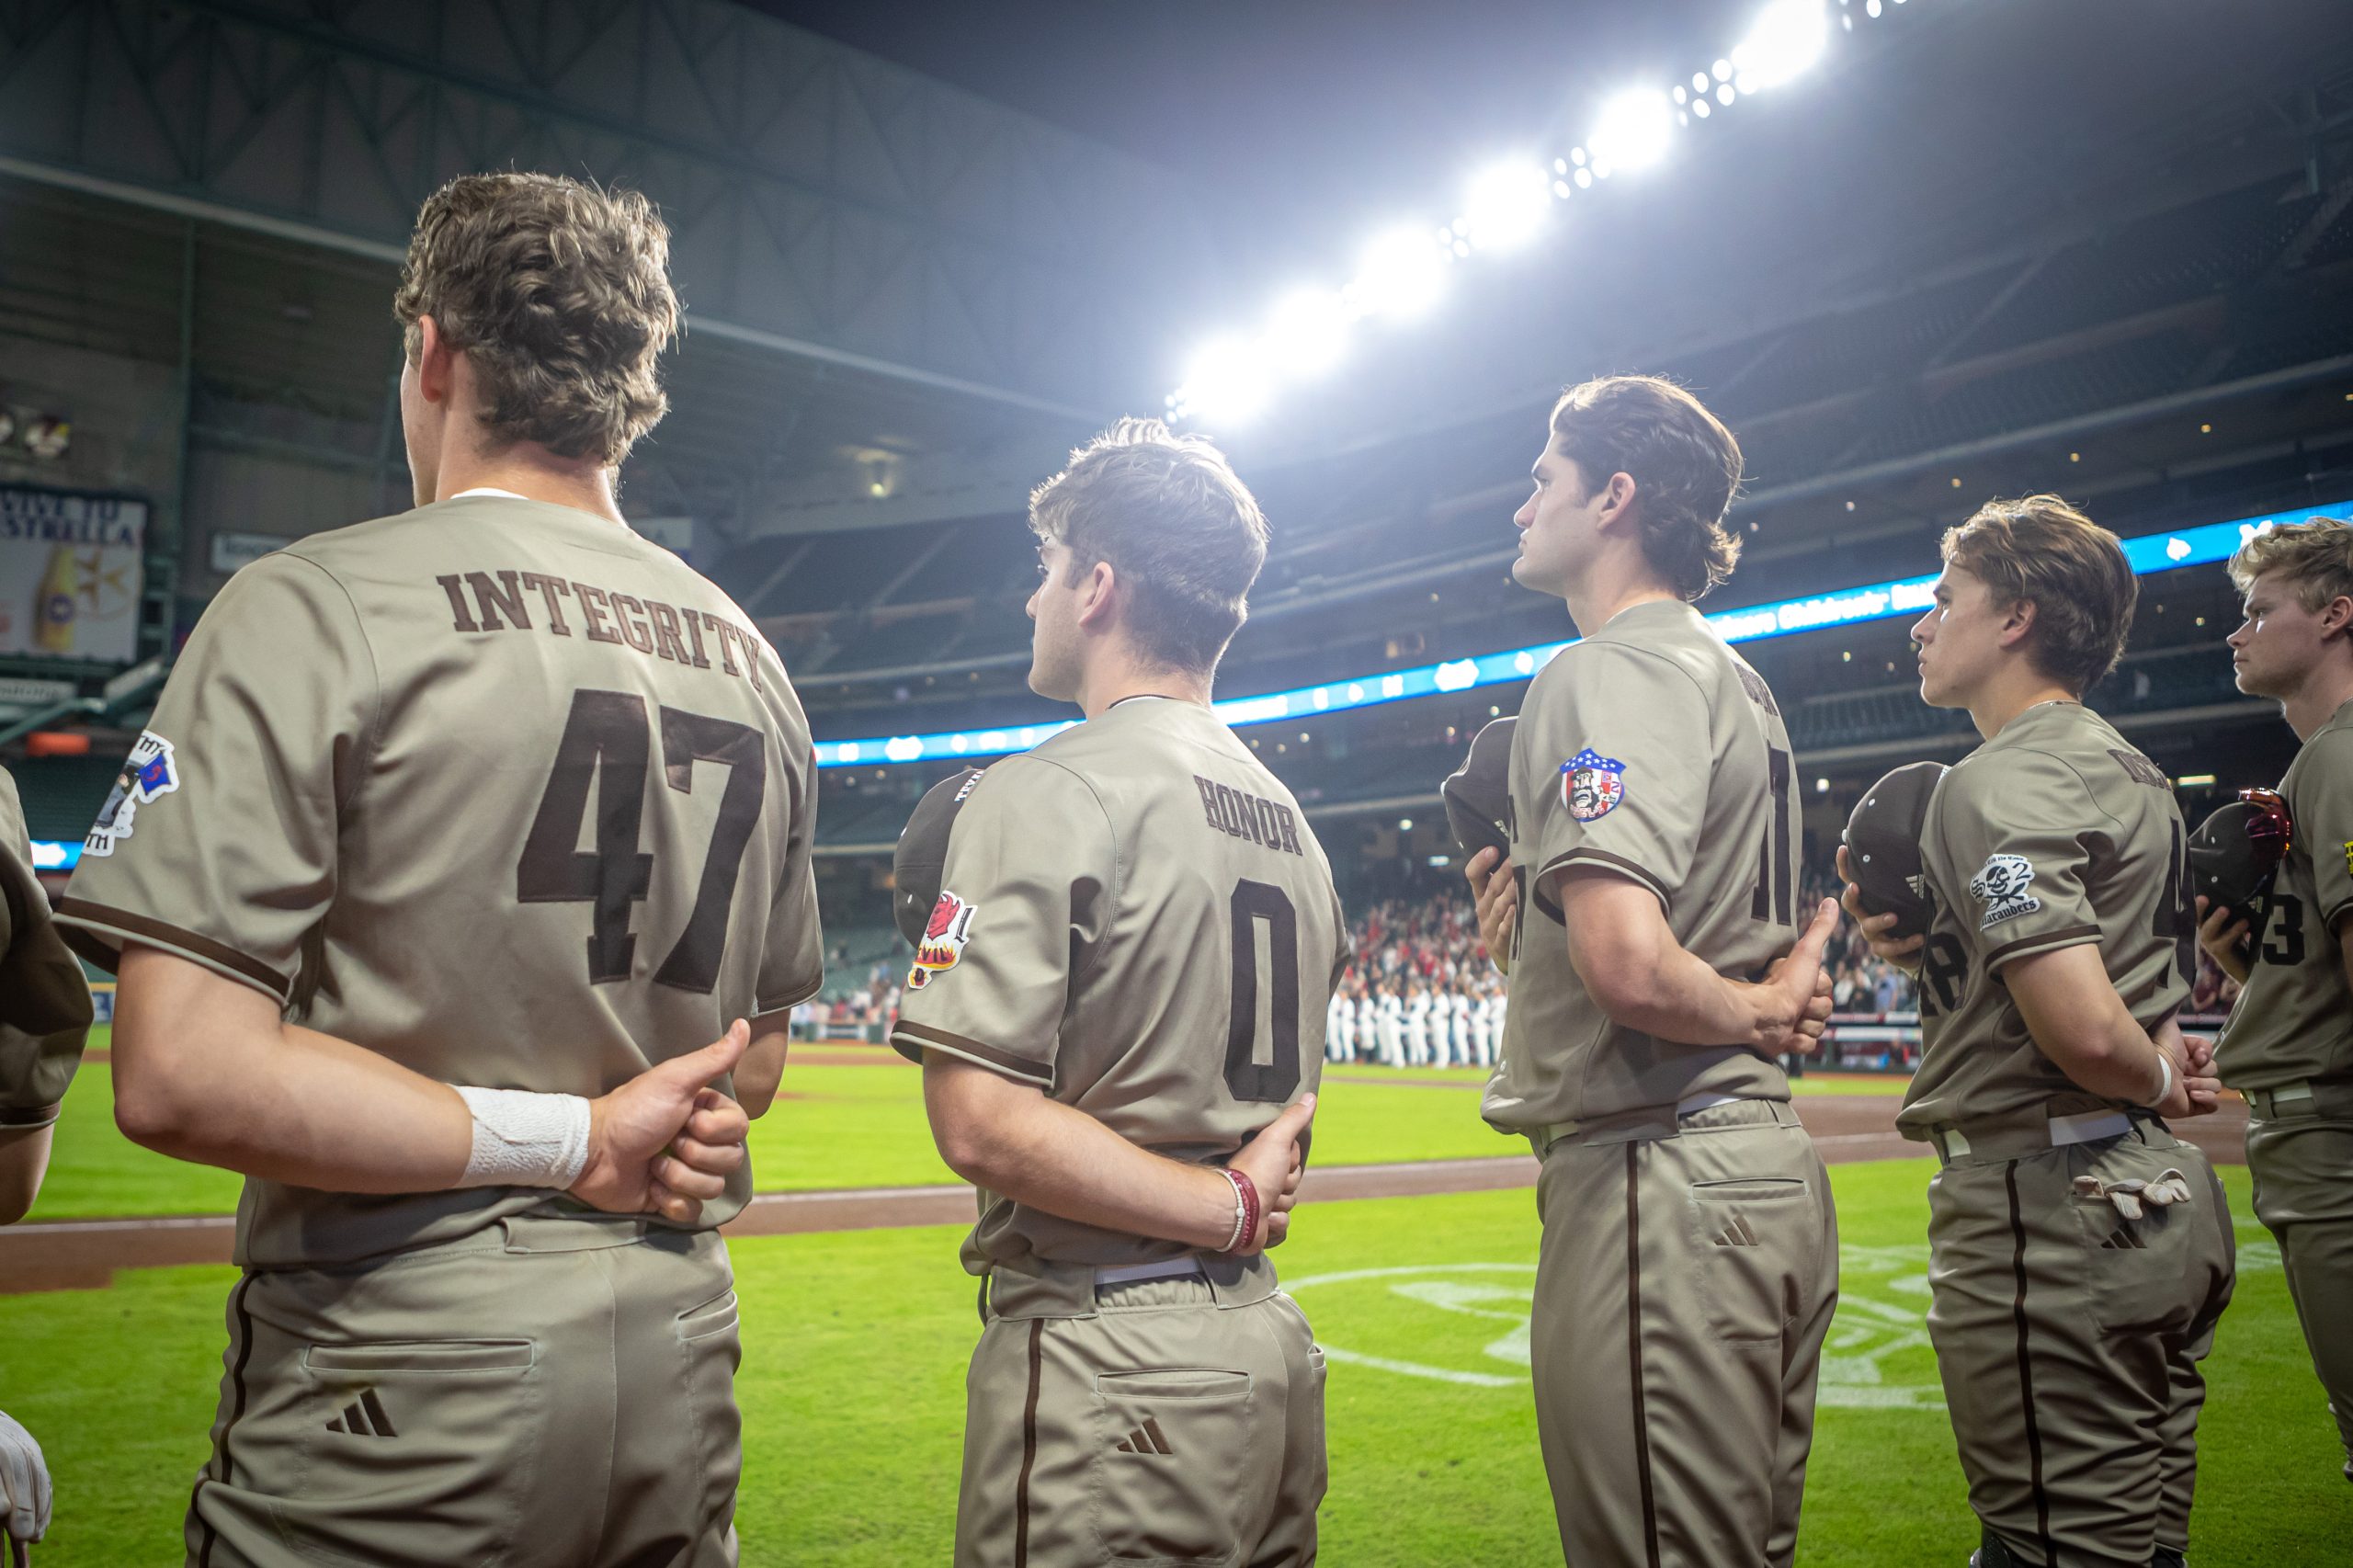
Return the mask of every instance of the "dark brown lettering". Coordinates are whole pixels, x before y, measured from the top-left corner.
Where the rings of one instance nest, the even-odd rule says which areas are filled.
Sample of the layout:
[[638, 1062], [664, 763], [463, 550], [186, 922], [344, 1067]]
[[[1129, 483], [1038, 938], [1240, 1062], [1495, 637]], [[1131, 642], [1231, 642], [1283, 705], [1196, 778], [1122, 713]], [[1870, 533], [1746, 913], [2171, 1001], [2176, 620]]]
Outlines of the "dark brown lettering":
[[497, 573], [498, 582], [494, 583], [489, 574], [479, 572], [465, 573], [465, 581], [473, 595], [479, 615], [484, 630], [494, 631], [506, 629], [500, 618], [502, 611], [516, 630], [530, 630], [530, 623], [525, 605], [523, 591], [517, 582], [517, 572], [503, 570]]
[[1195, 781], [1204, 805], [1206, 821], [1211, 827], [1222, 832], [1223, 827], [1220, 818], [1216, 790], [1216, 785], [1196, 774]]
[[576, 600], [582, 610], [585, 634], [589, 641], [619, 644], [622, 640], [620, 635], [604, 623], [604, 618], [610, 612], [605, 590], [574, 580]]
[[519, 579], [525, 587], [537, 589], [541, 595], [550, 630], [552, 634], [570, 637], [571, 632], [562, 612], [559, 597], [571, 595], [571, 585], [566, 581], [533, 572], [524, 572]]
[[656, 601], [646, 601], [644, 608], [652, 619], [654, 639], [654, 651], [657, 656], [681, 665], [688, 663], [679, 638], [676, 616], [671, 606]]
[[1236, 836], [1257, 842], [1255, 831], [1255, 812], [1251, 810], [1247, 798], [1241, 793], [1227, 787], [1221, 786], [1232, 825], [1230, 830]]
[[1297, 834], [1296, 815], [1290, 807], [1278, 802], [1275, 806], [1280, 830], [1280, 847], [1287, 852], [1304, 857]]
[[631, 596], [615, 592], [608, 596], [624, 639], [631, 647], [642, 653], [651, 653], [654, 645], [647, 620], [643, 603]]
[[722, 659], [724, 674], [739, 675], [732, 649], [733, 628], [718, 618], [706, 613], [703, 618], [712, 632]]
[[453, 574], [438, 575], [436, 580], [447, 596], [453, 616], [453, 630], [461, 632], [474, 632], [482, 630], [473, 619], [465, 601], [460, 578]]
[[705, 653], [700, 624], [700, 613], [690, 608], [681, 607], [679, 611], [686, 631], [692, 645], [691, 664], [698, 669], [710, 668], [710, 661]]

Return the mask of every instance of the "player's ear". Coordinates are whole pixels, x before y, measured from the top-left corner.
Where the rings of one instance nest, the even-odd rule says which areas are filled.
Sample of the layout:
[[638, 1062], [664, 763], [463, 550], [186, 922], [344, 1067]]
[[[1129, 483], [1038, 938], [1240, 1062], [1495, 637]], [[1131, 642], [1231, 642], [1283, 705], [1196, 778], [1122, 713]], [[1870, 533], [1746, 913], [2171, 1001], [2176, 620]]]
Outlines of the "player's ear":
[[1632, 522], [1636, 516], [1639, 498], [1639, 484], [1629, 473], [1619, 472], [1611, 474], [1600, 488], [1600, 509], [1597, 518], [1597, 527], [1605, 529], [1621, 528]]
[[457, 351], [453, 348], [432, 315], [418, 316], [415, 328], [417, 338], [416, 369], [418, 390], [427, 403], [441, 403], [449, 399]]
[[2347, 633], [2353, 629], [2353, 597], [2339, 595], [2322, 608], [2317, 617], [2324, 638]]
[[2009, 608], [1999, 634], [1999, 644], [2006, 649], [2021, 644], [2031, 631], [2037, 616], [2037, 606], [2031, 598], [2019, 598]]
[[1081, 587], [1081, 599], [1077, 619], [1082, 628], [1097, 631], [1108, 631], [1116, 619], [1115, 608], [1120, 585], [1114, 567], [1108, 561], [1097, 561], [1090, 569]]

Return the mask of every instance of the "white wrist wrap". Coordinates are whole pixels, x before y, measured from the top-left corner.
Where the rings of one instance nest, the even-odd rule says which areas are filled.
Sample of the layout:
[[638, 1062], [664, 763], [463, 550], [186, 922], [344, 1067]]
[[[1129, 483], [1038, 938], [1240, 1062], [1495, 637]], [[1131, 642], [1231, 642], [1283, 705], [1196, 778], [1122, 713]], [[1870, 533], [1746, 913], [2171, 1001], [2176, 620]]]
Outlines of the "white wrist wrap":
[[579, 1096], [457, 1086], [472, 1118], [472, 1144], [459, 1187], [513, 1186], [568, 1188], [577, 1180], [587, 1158], [591, 1121], [589, 1101]]
[[2161, 1049], [2158, 1052], [2161, 1068], [2161, 1084], [2158, 1093], [2149, 1104], [2151, 1108], [2163, 1105], [2169, 1098], [2175, 1085], [2175, 1074], [2169, 1056]]

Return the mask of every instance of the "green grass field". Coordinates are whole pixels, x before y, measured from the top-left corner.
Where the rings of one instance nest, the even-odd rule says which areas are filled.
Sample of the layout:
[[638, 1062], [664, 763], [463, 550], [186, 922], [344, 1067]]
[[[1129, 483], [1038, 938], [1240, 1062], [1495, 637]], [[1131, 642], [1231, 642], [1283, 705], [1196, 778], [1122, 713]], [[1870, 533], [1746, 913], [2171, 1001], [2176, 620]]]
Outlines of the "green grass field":
[[[1334, 1484], [1323, 1516], [1326, 1561], [1349, 1567], [1559, 1563], [1518, 1341], [1537, 1241], [1531, 1194], [1509, 1192], [1329, 1204], [1305, 1212], [1280, 1265], [1332, 1355], [1328, 1426]], [[739, 1518], [748, 1564], [890, 1565], [945, 1561], [951, 1530], [964, 1361], [975, 1333], [970, 1284], [954, 1265], [955, 1230], [933, 1228], [740, 1240], [732, 1249], [745, 1301], [746, 1466]], [[0, 1403], [41, 1437], [58, 1483], [57, 1522], [38, 1557], [51, 1568], [169, 1561], [213, 1405], [229, 1268], [127, 1271], [109, 1290], [0, 1298]], [[1845, 1245], [1845, 1291], [1825, 1378], [1801, 1554], [1808, 1567], [1961, 1562], [1975, 1540], [1923, 1334], [1926, 1161], [1834, 1166]], [[2212, 1358], [2194, 1560], [2203, 1568], [2325, 1562], [2341, 1551], [2345, 1502], [2333, 1430], [2310, 1372], [2272, 1246], [2248, 1220], [2244, 1170], [2225, 1172], [2242, 1224], [2241, 1284]]]
[[[872, 1065], [790, 1066], [776, 1107], [754, 1127], [751, 1144], [756, 1187], [771, 1191], [949, 1183], [955, 1179], [933, 1150], [923, 1111], [919, 1073], [876, 1050]], [[1495, 1133], [1477, 1119], [1478, 1094], [1487, 1076], [1483, 1069], [1389, 1069], [1353, 1066], [1333, 1070], [1320, 1099], [1313, 1156], [1320, 1165], [1511, 1155], [1526, 1145]], [[64, 1102], [49, 1177], [31, 1217], [37, 1220], [222, 1212], [234, 1210], [241, 1181], [227, 1172], [179, 1164], [131, 1144], [113, 1127], [108, 1065], [93, 1062], [84, 1065]], [[1886, 1094], [1899, 1091], [1899, 1080], [1848, 1074], [1811, 1076], [1794, 1085], [1799, 1094]], [[94, 1032], [94, 1049], [109, 1043], [104, 1028]]]

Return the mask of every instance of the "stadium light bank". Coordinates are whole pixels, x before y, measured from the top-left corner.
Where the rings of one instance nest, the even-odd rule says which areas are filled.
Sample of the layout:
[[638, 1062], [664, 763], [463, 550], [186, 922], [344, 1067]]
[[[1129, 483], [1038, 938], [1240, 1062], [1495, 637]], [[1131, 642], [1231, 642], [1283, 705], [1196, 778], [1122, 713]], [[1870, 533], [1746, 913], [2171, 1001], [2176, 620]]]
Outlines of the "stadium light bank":
[[1362, 249], [1353, 279], [1337, 289], [1308, 284], [1284, 292], [1256, 330], [1224, 332], [1207, 342], [1188, 365], [1182, 384], [1165, 399], [1172, 419], [1243, 423], [1260, 412], [1287, 384], [1308, 381], [1341, 364], [1358, 328], [1371, 323], [1399, 324], [1426, 315], [1443, 298], [1451, 267], [1479, 254], [1504, 254], [1540, 238], [1555, 208], [1621, 171], [1641, 171], [1667, 161], [1677, 135], [1721, 116], [1745, 97], [1777, 88], [1804, 74], [1824, 53], [1836, 31], [1853, 32], [1858, 16], [1875, 20], [1907, 0], [1768, 0], [1740, 43], [1684, 80], [1626, 87], [1600, 104], [1586, 141], [1549, 162], [1521, 154], [1479, 169], [1466, 183], [1461, 215], [1443, 227], [1403, 222], [1381, 233]]

